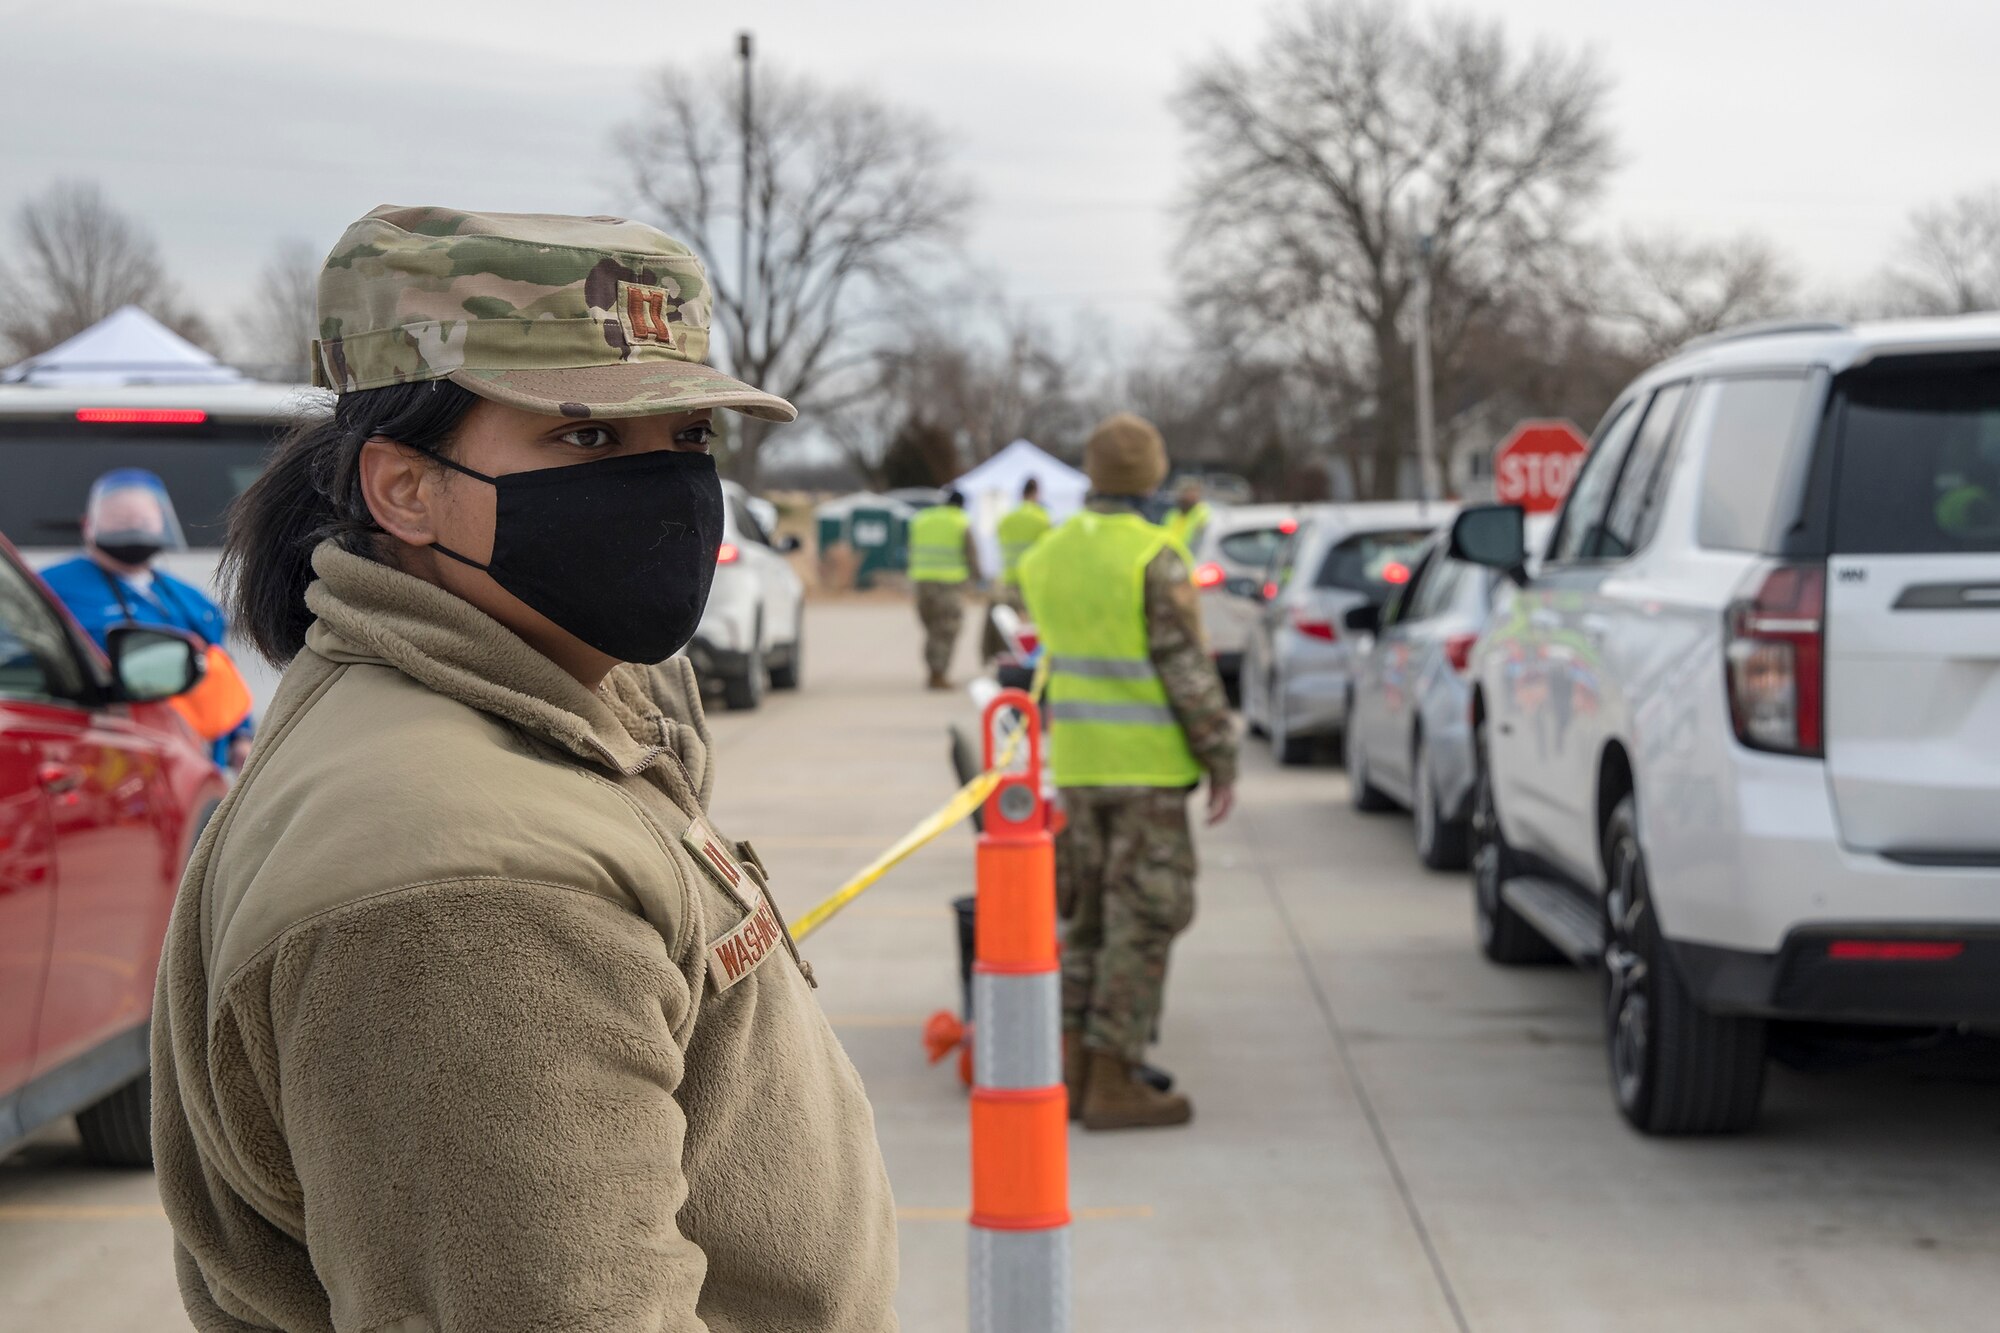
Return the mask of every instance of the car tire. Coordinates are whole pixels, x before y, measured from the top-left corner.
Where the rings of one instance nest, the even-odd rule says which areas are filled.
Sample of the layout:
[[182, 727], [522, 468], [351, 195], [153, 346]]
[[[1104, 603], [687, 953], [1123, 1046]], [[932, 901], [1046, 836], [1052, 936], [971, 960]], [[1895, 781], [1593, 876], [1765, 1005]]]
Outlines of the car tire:
[[1501, 886], [1519, 870], [1517, 859], [1507, 843], [1497, 813], [1487, 749], [1485, 724], [1481, 721], [1475, 728], [1475, 779], [1473, 812], [1469, 830], [1470, 864], [1473, 880], [1476, 936], [1482, 955], [1495, 964], [1506, 966], [1538, 965], [1565, 961], [1563, 955], [1501, 898]]
[[761, 641], [761, 623], [752, 636], [751, 647], [747, 650], [744, 668], [740, 674], [724, 678], [723, 685], [724, 700], [728, 708], [735, 711], [754, 710], [763, 700], [768, 677]]
[[1614, 809], [1603, 831], [1607, 875], [1605, 950], [1602, 972], [1607, 1056], [1614, 1097], [1625, 1120], [1644, 1134], [1659, 1136], [1735, 1134], [1753, 1127], [1759, 1114], [1767, 1062], [1767, 1024], [1761, 1019], [1715, 1015], [1703, 1009], [1688, 990], [1667, 950], [1650, 897], [1650, 882], [1638, 837], [1635, 799], [1628, 794]]
[[[1350, 802], [1354, 810], [1363, 813], [1382, 813], [1394, 809], [1394, 803], [1367, 779], [1365, 747], [1350, 735], [1344, 747], [1344, 763], [1350, 786]], [[1352, 716], [1352, 703], [1350, 699], [1348, 713]]]
[[769, 673], [769, 685], [776, 690], [795, 690], [800, 687], [802, 671], [803, 630], [802, 615], [795, 627], [794, 637], [787, 648], [782, 661], [771, 666]]
[[1412, 823], [1417, 853], [1423, 865], [1431, 870], [1452, 871], [1466, 869], [1469, 859], [1469, 829], [1465, 821], [1447, 818], [1440, 808], [1426, 743], [1420, 732], [1413, 746], [1412, 771]]
[[154, 1163], [150, 1135], [151, 1105], [150, 1072], [142, 1074], [96, 1103], [78, 1112], [75, 1117], [84, 1156], [92, 1162], [106, 1166], [149, 1167]]
[[1292, 733], [1283, 704], [1284, 692], [1274, 679], [1267, 692], [1270, 742], [1274, 756], [1279, 764], [1292, 767], [1307, 765], [1314, 756], [1314, 740], [1309, 736], [1301, 737]]

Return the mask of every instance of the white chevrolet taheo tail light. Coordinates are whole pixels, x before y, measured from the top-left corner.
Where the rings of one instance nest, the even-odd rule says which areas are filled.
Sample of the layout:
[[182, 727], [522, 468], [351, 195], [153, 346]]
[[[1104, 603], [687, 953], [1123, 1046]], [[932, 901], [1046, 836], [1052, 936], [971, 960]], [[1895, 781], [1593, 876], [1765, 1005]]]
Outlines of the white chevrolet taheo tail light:
[[1825, 569], [1823, 564], [1782, 564], [1756, 573], [1748, 594], [1732, 604], [1727, 613], [1727, 681], [1733, 726], [1738, 740], [1750, 748], [1815, 757], [1823, 753], [1823, 668]]

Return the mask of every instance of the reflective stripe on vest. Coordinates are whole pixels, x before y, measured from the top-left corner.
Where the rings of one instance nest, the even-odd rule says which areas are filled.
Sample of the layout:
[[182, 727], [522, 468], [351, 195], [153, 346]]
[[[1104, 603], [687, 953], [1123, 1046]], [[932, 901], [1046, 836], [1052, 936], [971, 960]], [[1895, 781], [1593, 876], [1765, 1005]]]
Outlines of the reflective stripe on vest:
[[1172, 542], [1165, 532], [1134, 513], [1106, 514], [1087, 511], [1074, 517], [1039, 541], [1020, 563], [1021, 587], [1037, 632], [1050, 656], [1048, 710], [1053, 775], [1058, 786], [1186, 787], [1198, 781], [1201, 773], [1173, 712], [1164, 685], [1151, 662], [1145, 613], [1144, 570]]
[[969, 524], [965, 512], [957, 506], [939, 505], [922, 510], [910, 520], [909, 577], [918, 582], [964, 582], [970, 578], [964, 547]]
[[1052, 526], [1045, 510], [1036, 502], [1026, 501], [1003, 517], [998, 524], [997, 533], [1000, 543], [1003, 563], [1001, 581], [1010, 586], [1019, 582], [1019, 561]]

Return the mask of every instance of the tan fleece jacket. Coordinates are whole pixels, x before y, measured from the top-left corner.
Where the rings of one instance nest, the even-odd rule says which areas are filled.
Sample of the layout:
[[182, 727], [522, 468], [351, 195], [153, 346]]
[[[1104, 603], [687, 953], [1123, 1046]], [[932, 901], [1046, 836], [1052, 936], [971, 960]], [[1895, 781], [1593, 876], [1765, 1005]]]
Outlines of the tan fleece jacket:
[[[681, 841], [710, 792], [709, 746], [691, 671], [621, 668], [593, 694], [476, 609], [440, 589], [328, 545], [316, 553], [309, 646], [287, 673], [248, 767], [205, 834], [182, 885], [162, 963], [153, 1034], [155, 1143], [161, 1194], [174, 1228], [182, 1294], [197, 1328], [423, 1333], [892, 1330], [897, 1257], [892, 1202], [865, 1093], [781, 933], [755, 924], [758, 871], [747, 845], [726, 845], [749, 884], [727, 892]], [[768, 950], [726, 989], [710, 977], [712, 944], [743, 930], [718, 971], [727, 976]]]

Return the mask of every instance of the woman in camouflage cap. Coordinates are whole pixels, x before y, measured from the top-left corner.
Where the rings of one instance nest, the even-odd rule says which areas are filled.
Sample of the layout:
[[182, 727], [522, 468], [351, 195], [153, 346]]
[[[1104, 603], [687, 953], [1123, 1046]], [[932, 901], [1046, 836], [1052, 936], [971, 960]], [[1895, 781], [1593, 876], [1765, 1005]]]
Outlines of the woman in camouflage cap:
[[234, 514], [227, 556], [239, 624], [287, 673], [247, 767], [195, 853], [169, 928], [154, 1019], [155, 1151], [187, 1308], [201, 1329], [445, 1331], [891, 1329], [896, 1257], [893, 1210], [865, 1093], [819, 1009], [754, 851], [709, 823], [710, 748], [694, 678], [675, 652], [698, 622], [720, 539], [720, 490], [707, 449], [717, 408], [790, 421], [791, 406], [704, 365], [711, 291], [698, 260], [669, 236], [625, 220], [383, 207], [348, 229], [321, 275], [316, 373], [337, 395], [332, 415], [290, 435]]

